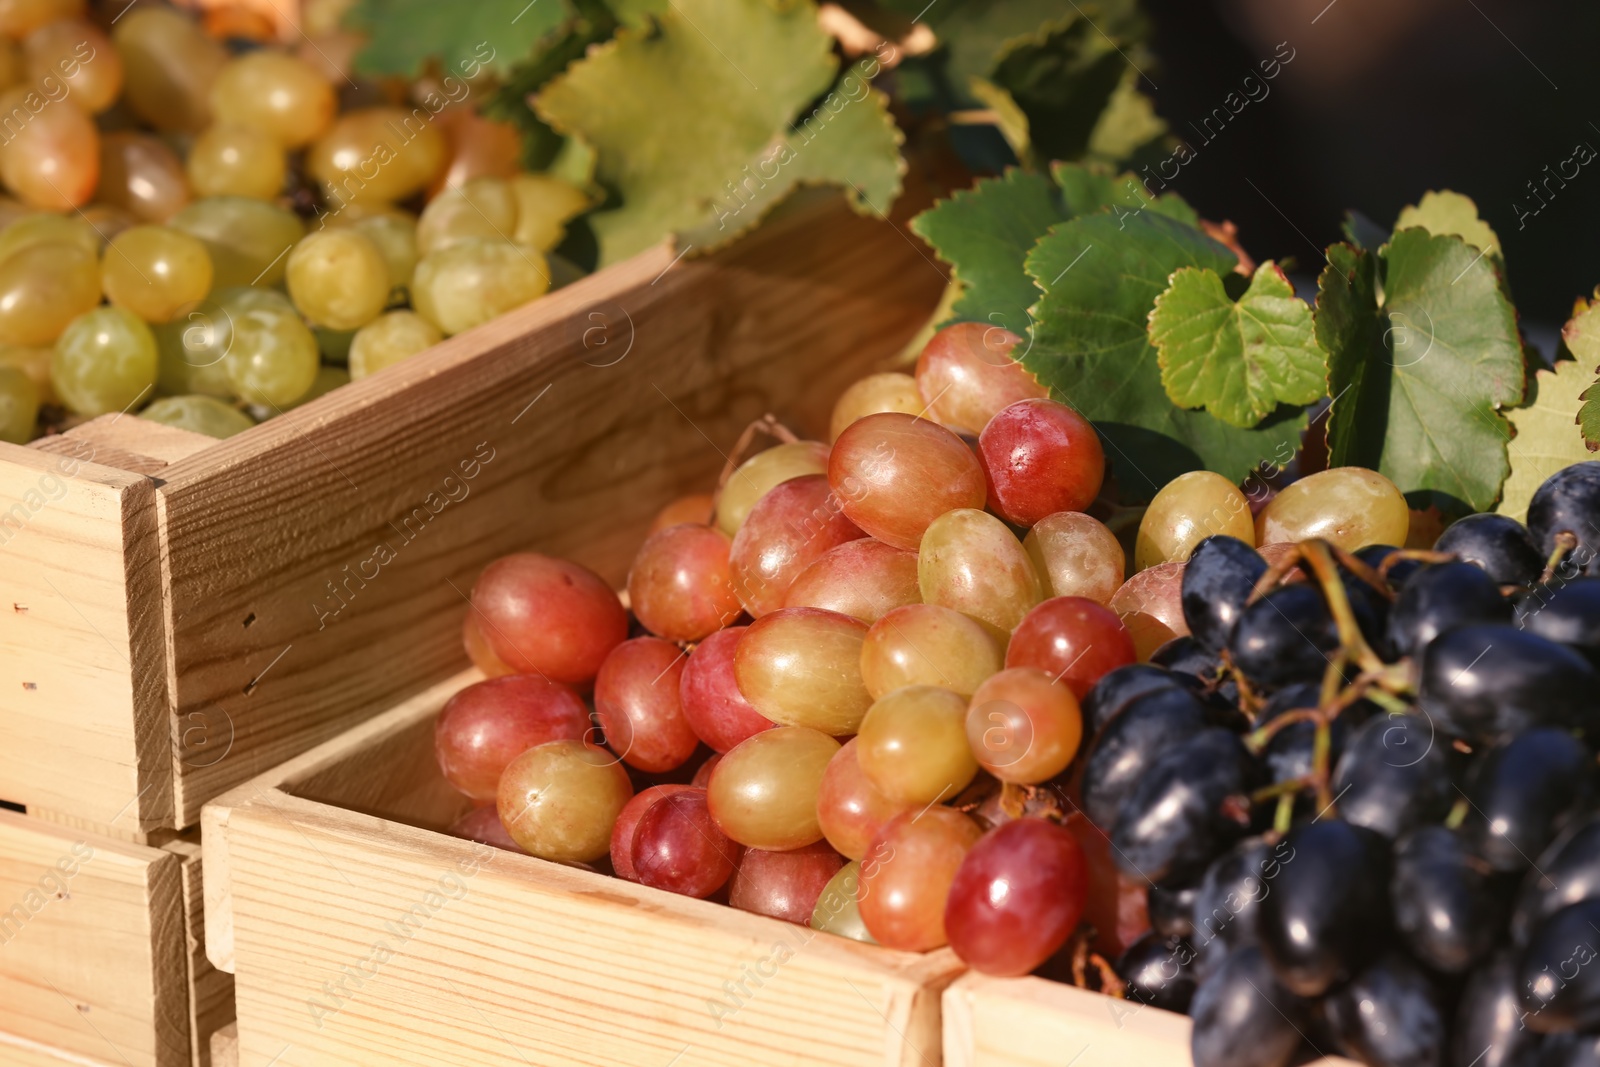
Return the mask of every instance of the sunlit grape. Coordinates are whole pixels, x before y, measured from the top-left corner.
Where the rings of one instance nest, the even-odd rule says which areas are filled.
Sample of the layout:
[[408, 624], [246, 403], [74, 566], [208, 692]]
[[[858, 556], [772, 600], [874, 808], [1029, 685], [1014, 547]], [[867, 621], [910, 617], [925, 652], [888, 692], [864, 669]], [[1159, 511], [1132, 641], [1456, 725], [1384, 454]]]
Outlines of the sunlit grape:
[[212, 85], [229, 57], [224, 45], [205, 34], [195, 20], [168, 7], [142, 4], [125, 11], [115, 22], [112, 35], [125, 67], [125, 99], [136, 116], [160, 130], [198, 133], [211, 122], [210, 97]]
[[1144, 569], [1127, 580], [1111, 599], [1108, 606], [1117, 613], [1133, 638], [1139, 660], [1147, 660], [1153, 651], [1172, 638], [1189, 634], [1181, 603], [1181, 587], [1184, 562], [1173, 561]]
[[102, 262], [102, 282], [107, 298], [115, 305], [127, 308], [148, 322], [166, 323], [210, 293], [213, 274], [210, 257], [204, 243], [181, 230], [163, 226], [145, 225], [128, 229], [112, 240]]
[[784, 607], [817, 607], [850, 615], [870, 624], [894, 608], [920, 602], [916, 554], [889, 546], [872, 538], [859, 537], [829, 549], [798, 574], [787, 591]]
[[1403, 496], [1391, 481], [1378, 472], [1358, 467], [1340, 467], [1310, 475], [1283, 488], [1256, 516], [1255, 529], [1259, 545], [1319, 537], [1349, 551], [1373, 544], [1405, 545], [1411, 519]]
[[989, 506], [1008, 522], [1028, 527], [1054, 513], [1086, 510], [1096, 499], [1104, 476], [1105, 460], [1099, 437], [1091, 423], [1072, 408], [1046, 398], [1034, 398], [1010, 404], [990, 419], [980, 435], [978, 453], [988, 482]]
[[262, 48], [237, 57], [221, 69], [210, 91], [212, 110], [218, 122], [259, 129], [273, 137], [286, 149], [304, 146], [325, 133], [333, 121], [337, 106], [333, 88], [319, 72], [298, 57]]
[[900, 549], [917, 550], [929, 525], [940, 515], [957, 508], [982, 508], [986, 498], [984, 476], [977, 458], [960, 438], [932, 421], [897, 412], [872, 414], [853, 423], [838, 438], [829, 457], [829, 482], [847, 517], [870, 535]]
[[891, 820], [877, 836], [862, 863], [858, 902], [861, 918], [876, 940], [885, 946], [910, 951], [926, 951], [946, 944], [944, 913], [950, 887], [965, 856], [983, 833], [972, 817], [946, 807], [931, 807], [924, 811], [908, 811]]
[[964, 718], [965, 736], [980, 766], [1003, 781], [1027, 784], [1043, 783], [1065, 770], [1078, 750], [1083, 730], [1079, 703], [1069, 688], [1053, 680], [1050, 674], [1033, 667], [1013, 667], [991, 676], [974, 692]]
[[578, 564], [533, 553], [521, 553], [503, 557], [486, 567], [472, 589], [471, 602], [486, 649], [498, 660], [521, 672], [539, 673], [559, 683], [580, 684], [592, 680], [609, 652], [627, 638], [628, 618], [614, 590], [597, 575]]
[[517, 843], [532, 855], [561, 862], [589, 862], [607, 855], [616, 818], [634, 793], [624, 767], [606, 750], [578, 741], [558, 739], [523, 752], [508, 765], [499, 782], [497, 805], [502, 823]]
[[867, 943], [876, 943], [861, 918], [857, 898], [861, 874], [861, 862], [852, 860], [837, 872], [820, 894], [809, 921], [811, 928]]
[[662, 530], [648, 538], [638, 551], [628, 577], [630, 605], [642, 624], [651, 632], [675, 641], [697, 641], [721, 628], [739, 615], [740, 609], [731, 578], [729, 559], [731, 545], [727, 537], [714, 528], [693, 524], [682, 524]]
[[113, 104], [123, 88], [124, 70], [122, 58], [109, 37], [91, 23], [75, 19], [64, 19], [42, 25], [26, 37], [25, 48], [28, 77], [36, 83], [44, 83], [45, 78], [57, 78], [66, 84], [74, 101], [85, 110], [92, 113], [102, 112]]
[[1054, 596], [1081, 596], [1105, 605], [1122, 584], [1125, 576], [1125, 553], [1115, 535], [1102, 523], [1080, 512], [1060, 512], [1041, 519], [1029, 530], [1023, 544], [1048, 594]]
[[865, 856], [873, 838], [890, 819], [915, 805], [911, 802], [891, 799], [862, 771], [858, 758], [858, 738], [851, 738], [831, 759], [821, 782], [817, 802], [817, 814], [824, 836], [835, 849], [853, 860]]
[[[40, 89], [27, 85], [20, 85], [0, 93], [0, 119], [8, 133], [0, 142], [0, 181], [22, 201], [38, 209], [58, 211], [79, 207], [91, 200], [99, 180], [100, 138], [92, 118], [69, 97], [50, 98]], [[58, 94], [65, 88], [57, 81]]]
[[238, 125], [214, 125], [192, 144], [186, 163], [186, 173], [195, 195], [202, 197], [230, 195], [269, 200], [276, 196], [283, 186], [287, 168], [284, 150], [269, 134], [257, 128]]
[[557, 740], [583, 741], [591, 728], [587, 706], [574, 690], [536, 675], [515, 675], [478, 682], [457, 692], [441, 709], [434, 728], [435, 753], [442, 774], [449, 783], [477, 804], [494, 801], [503, 771], [517, 756], [541, 744]]
[[149, 327], [130, 311], [104, 305], [87, 312], [71, 322], [57, 340], [51, 371], [54, 387], [63, 404], [76, 413], [90, 416], [126, 410], [153, 388], [159, 367], [156, 346]]
[[442, 340], [442, 334], [427, 320], [409, 310], [396, 310], [384, 314], [357, 330], [351, 342], [348, 355], [350, 379], [358, 380], [428, 349]]
[[700, 742], [682, 709], [680, 687], [686, 656], [674, 643], [654, 637], [638, 637], [619, 644], [607, 655], [595, 680], [594, 707], [608, 744], [628, 765], [649, 773], [664, 773], [682, 766], [694, 753]]
[[276, 205], [244, 197], [209, 197], [189, 205], [172, 216], [170, 225], [200, 239], [206, 245], [212, 261], [216, 288], [253, 285], [266, 287], [275, 286], [283, 280], [289, 252], [304, 234], [304, 226], [294, 213]]
[[0, 0], [0, 34], [13, 38], [24, 38], [41, 27], [56, 21], [81, 18], [85, 12], [86, 0]]
[[894, 609], [872, 624], [863, 643], [860, 662], [863, 681], [875, 700], [907, 685], [934, 685], [969, 696], [984, 679], [1003, 668], [1003, 645], [982, 623], [953, 609], [936, 605], [916, 604]]
[[716, 525], [731, 538], [736, 534], [757, 502], [769, 491], [780, 483], [799, 476], [827, 473], [828, 448], [819, 442], [798, 441], [780, 444], [755, 454], [738, 466], [722, 488], [717, 500]]
[[674, 499], [658, 511], [651, 524], [648, 534], [652, 535], [671, 526], [687, 523], [706, 525], [710, 523], [713, 511], [713, 496], [708, 493], [691, 493]]
[[435, 125], [444, 133], [448, 148], [449, 165], [429, 184], [427, 194], [430, 199], [451, 186], [460, 186], [478, 177], [510, 178], [516, 173], [524, 155], [522, 133], [511, 123], [483, 115], [471, 99], [443, 108], [434, 118]]
[[967, 698], [953, 691], [933, 686], [907, 686], [880, 697], [864, 717], [856, 739], [857, 759], [863, 773], [891, 802], [927, 804], [952, 798], [970, 783], [979, 768], [966, 738]]
[[25, 214], [0, 230], [0, 264], [22, 248], [45, 243], [62, 243], [76, 245], [91, 256], [98, 256], [101, 248], [100, 236], [91, 225], [78, 216], [39, 212]]
[[895, 372], [885, 372], [867, 376], [855, 382], [844, 391], [835, 403], [830, 420], [830, 441], [835, 441], [850, 424], [867, 415], [883, 412], [899, 412], [915, 415], [921, 414], [926, 406], [921, 397], [914, 378], [906, 374]]
[[416, 228], [417, 252], [423, 256], [469, 239], [510, 241], [516, 225], [517, 203], [508, 182], [498, 178], [480, 177], [459, 186], [447, 186], [424, 207]]
[[811, 608], [784, 608], [758, 619], [746, 630], [735, 652], [735, 672], [740, 692], [761, 715], [780, 724], [807, 727], [837, 736], [854, 734], [872, 701], [860, 672], [861, 649], [868, 627], [859, 620], [834, 612]]
[[43, 243], [28, 246], [0, 262], [0, 344], [40, 345], [52, 343], [73, 320], [100, 304], [99, 264], [94, 254], [75, 244]]
[[484, 633], [485, 619], [477, 610], [468, 610], [464, 616], [462, 626], [462, 638], [463, 648], [473, 665], [488, 677], [493, 678], [519, 673], [516, 669], [499, 658]]
[[826, 842], [818, 842], [800, 849], [777, 851], [749, 848], [740, 856], [729, 885], [729, 905], [735, 908], [800, 924], [808, 923], [825, 888], [845, 862]]
[[426, 114], [392, 107], [368, 107], [342, 114], [308, 150], [306, 164], [309, 174], [323, 184], [329, 201], [335, 208], [352, 202], [371, 201], [387, 203], [403, 200], [425, 188], [446, 164], [447, 147], [443, 137]]
[[50, 376], [50, 366], [53, 356], [53, 346], [19, 346], [0, 344], [0, 366], [21, 371], [35, 384], [41, 403], [56, 403]]
[[272, 290], [239, 287], [216, 292], [215, 298], [231, 323], [232, 340], [224, 363], [235, 392], [244, 401], [281, 407], [302, 397], [313, 384], [318, 366], [318, 353], [315, 338], [286, 298]]
[[0, 366], [0, 440], [14, 444], [25, 444], [33, 435], [40, 402], [40, 389], [32, 378], [21, 370], [10, 366]]
[[119, 129], [102, 135], [100, 149], [100, 168], [97, 198], [102, 202], [125, 209], [140, 219], [151, 222], [166, 222], [189, 202], [190, 191], [183, 165], [171, 148], [158, 138], [148, 134]]
[[1037, 818], [1017, 819], [985, 836], [967, 854], [951, 886], [944, 921], [951, 946], [961, 958], [982, 973], [1011, 976], [1028, 974], [1057, 952], [1078, 927], [1091, 888], [1084, 855], [1072, 833], [1057, 823]]
[[388, 264], [375, 243], [357, 229], [316, 230], [302, 239], [289, 255], [286, 278], [289, 293], [297, 309], [312, 323], [340, 330], [354, 330], [369, 323], [381, 313], [390, 291]]
[[417, 246], [415, 220], [403, 213], [375, 214], [343, 223], [364, 234], [378, 247], [388, 265], [391, 288], [409, 287], [419, 258]]
[[1083, 597], [1058, 597], [1045, 600], [1030, 611], [1015, 628], [1007, 648], [1006, 661], [1007, 667], [1034, 666], [1068, 688], [1080, 699], [1086, 696], [1102, 676], [1119, 667], [1134, 663], [1137, 657], [1135, 640], [1117, 614], [1109, 608]]
[[413, 304], [418, 313], [431, 321], [449, 336], [491, 320], [546, 293], [550, 284], [548, 267], [538, 252], [501, 241], [466, 240], [420, 259], [411, 282]]
[[516, 225], [511, 237], [517, 243], [546, 253], [560, 244], [565, 234], [566, 223], [589, 208], [591, 204], [588, 194], [567, 182], [544, 174], [517, 174], [511, 178], [509, 184], [516, 203]]
[[159, 387], [163, 392], [174, 395], [197, 394], [221, 398], [233, 398], [234, 390], [225, 358], [233, 342], [232, 319], [217, 300], [209, 298], [182, 310], [172, 321], [152, 326], [160, 357]]
[[1141, 521], [1135, 547], [1135, 565], [1138, 571], [1167, 561], [1183, 561], [1201, 540], [1214, 535], [1227, 535], [1254, 545], [1254, 524], [1249, 502], [1237, 486], [1221, 475], [1207, 471], [1193, 471], [1176, 477], [1159, 491], [1148, 507]]
[[613, 869], [617, 877], [636, 882], [638, 878], [633, 866], [632, 858], [634, 835], [639, 822], [646, 810], [657, 800], [692, 787], [679, 784], [662, 784], [648, 787], [635, 794], [622, 809], [614, 823], [609, 851]]
[[839, 749], [838, 742], [819, 731], [794, 727], [782, 727], [755, 734], [723, 756], [712, 772], [708, 793], [711, 814], [723, 834], [748, 847], [778, 850], [800, 848], [823, 839], [816, 811], [819, 787], [829, 761]]
[[962, 322], [946, 327], [935, 334], [918, 357], [915, 378], [929, 417], [950, 429], [973, 435], [979, 434], [998, 411], [1021, 400], [1046, 397], [1049, 392], [1010, 355], [1022, 338], [1000, 327], [978, 322]]
[[790, 479], [772, 488], [757, 502], [733, 539], [729, 562], [733, 589], [746, 611], [757, 618], [783, 607], [793, 580], [828, 549], [863, 536], [861, 531], [844, 516], [823, 475], [813, 474]]
[[919, 581], [923, 602], [956, 609], [990, 627], [1002, 639], [1043, 596], [1041, 583], [1025, 550], [1012, 532], [996, 517], [974, 509], [959, 509], [945, 513], [931, 523], [924, 533], [918, 555]]
[[254, 422], [248, 415], [213, 397], [200, 395], [181, 395], [157, 399], [139, 413], [140, 418], [221, 439], [226, 438], [255, 426]]
[[723, 886], [734, 871], [741, 849], [718, 828], [709, 811], [706, 790], [690, 787], [660, 797], [642, 812], [633, 833], [631, 864], [636, 878], [644, 885], [692, 897], [706, 898]]

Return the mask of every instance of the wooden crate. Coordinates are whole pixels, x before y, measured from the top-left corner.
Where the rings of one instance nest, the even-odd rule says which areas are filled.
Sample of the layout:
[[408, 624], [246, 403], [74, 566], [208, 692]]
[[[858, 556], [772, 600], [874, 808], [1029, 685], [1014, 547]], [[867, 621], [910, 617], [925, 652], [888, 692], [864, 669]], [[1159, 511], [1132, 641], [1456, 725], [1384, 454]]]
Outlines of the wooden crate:
[[231, 976], [214, 970], [203, 952], [203, 888], [199, 879], [199, 845], [182, 839], [157, 849], [4, 811], [0, 813], [0, 1063], [103, 1063], [145, 1067], [207, 1067], [211, 1032], [232, 1020]]
[[769, 410], [820, 431], [832, 400], [853, 378], [888, 361], [929, 317], [945, 281], [939, 267], [896, 226], [849, 212], [838, 195], [818, 193], [795, 202], [744, 241], [703, 259], [681, 258], [664, 246], [596, 274], [387, 371], [343, 388], [223, 442], [200, 440], [125, 416], [36, 448], [0, 447], [0, 719], [0, 798], [150, 843], [197, 820], [202, 802], [347, 729], [364, 715], [455, 673], [465, 664], [457, 635], [473, 578], [495, 556], [531, 545], [579, 559], [619, 582], [652, 510], [677, 491], [708, 486], [741, 426]]
[[438, 832], [467, 807], [439, 775], [433, 755], [433, 721], [446, 698], [481, 675], [469, 670], [207, 805], [203, 822], [209, 949], [214, 963], [236, 973], [239, 1064], [410, 1065], [701, 1067], [937, 1067], [940, 1043], [939, 993], [962, 967], [948, 949], [924, 955], [897, 952], [454, 838]]
[[[944, 1067], [1131, 1067], [1190, 1067], [1190, 1021], [1186, 1016], [1121, 1000], [1037, 977], [997, 978], [972, 973], [950, 984], [943, 996]], [[1312, 1067], [1360, 1067], [1347, 1059], [1332, 1057], [1316, 1060]]]

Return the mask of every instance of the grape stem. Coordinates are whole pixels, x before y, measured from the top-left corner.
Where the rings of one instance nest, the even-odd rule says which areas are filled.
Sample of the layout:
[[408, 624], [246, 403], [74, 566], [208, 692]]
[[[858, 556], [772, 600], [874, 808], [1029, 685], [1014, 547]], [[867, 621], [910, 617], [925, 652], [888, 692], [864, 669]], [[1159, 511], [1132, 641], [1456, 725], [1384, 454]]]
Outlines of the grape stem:
[[801, 439], [771, 413], [767, 413], [747, 425], [728, 454], [717, 484], [715, 499], [719, 500], [722, 491], [754, 442], [757, 435], [764, 434], [782, 443], [795, 443]]
[[1555, 575], [1557, 570], [1568, 554], [1576, 548], [1577, 542], [1576, 536], [1570, 531], [1563, 530], [1555, 536], [1556, 544], [1548, 558], [1540, 578], [1540, 584], [1549, 582]]

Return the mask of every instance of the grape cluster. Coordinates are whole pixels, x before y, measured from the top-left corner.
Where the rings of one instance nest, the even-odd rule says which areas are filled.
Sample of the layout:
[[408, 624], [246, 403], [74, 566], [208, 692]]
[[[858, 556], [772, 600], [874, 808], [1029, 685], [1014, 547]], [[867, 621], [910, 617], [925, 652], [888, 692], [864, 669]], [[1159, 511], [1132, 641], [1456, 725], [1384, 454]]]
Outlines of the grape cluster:
[[550, 254], [570, 220], [590, 206], [586, 192], [548, 175], [518, 172], [514, 131], [477, 116], [471, 96], [488, 90], [482, 68], [442, 71], [409, 84], [362, 80], [350, 68], [359, 39], [337, 27], [335, 2], [305, 4], [306, 37], [294, 49], [264, 40], [267, 29], [227, 21], [213, 26], [161, 5], [89, 14], [84, 0], [35, 0], [0, 8], [0, 182], [8, 196], [0, 196], [0, 439], [18, 443], [90, 416], [137, 409], [149, 419], [222, 438], [420, 351], [544, 293], [551, 284]]

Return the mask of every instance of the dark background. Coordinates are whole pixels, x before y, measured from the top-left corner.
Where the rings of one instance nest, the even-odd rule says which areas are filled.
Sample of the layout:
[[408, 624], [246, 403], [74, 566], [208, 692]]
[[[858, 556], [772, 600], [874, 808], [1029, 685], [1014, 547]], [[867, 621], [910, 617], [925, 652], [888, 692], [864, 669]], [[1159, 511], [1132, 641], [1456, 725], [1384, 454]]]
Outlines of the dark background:
[[[1235, 220], [1247, 249], [1259, 258], [1293, 256], [1304, 273], [1321, 269], [1320, 249], [1339, 238], [1344, 210], [1355, 207], [1386, 227], [1427, 189], [1448, 188], [1470, 195], [1503, 242], [1510, 284], [1524, 322], [1555, 327], [1569, 316], [1573, 300], [1600, 285], [1600, 34], [1600, 3], [1564, 0], [1353, 0], [1306, 0], [1146, 0], [1158, 61], [1143, 86], [1175, 134], [1199, 150], [1172, 185], [1209, 218]], [[1192, 128], [1285, 40], [1296, 52], [1260, 103], [1250, 103], [1207, 145]], [[1598, 154], [1564, 189], [1555, 181], [1544, 208], [1520, 221], [1516, 205], [1540, 209], [1526, 184], [1542, 182], [1583, 141]]]

